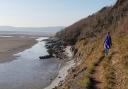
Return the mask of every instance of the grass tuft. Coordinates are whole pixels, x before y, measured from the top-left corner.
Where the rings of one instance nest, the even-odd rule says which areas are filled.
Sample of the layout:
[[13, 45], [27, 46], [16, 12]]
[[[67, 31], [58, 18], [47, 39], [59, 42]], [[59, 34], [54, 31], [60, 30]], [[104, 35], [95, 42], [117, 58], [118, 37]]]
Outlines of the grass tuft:
[[128, 55], [126, 55], [122, 58], [124, 59], [122, 60], [124, 68], [128, 70]]

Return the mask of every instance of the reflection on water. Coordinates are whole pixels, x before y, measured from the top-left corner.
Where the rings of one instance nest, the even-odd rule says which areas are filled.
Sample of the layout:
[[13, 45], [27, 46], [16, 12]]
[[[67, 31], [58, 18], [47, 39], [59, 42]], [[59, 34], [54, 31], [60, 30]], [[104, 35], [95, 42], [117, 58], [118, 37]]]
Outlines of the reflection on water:
[[16, 54], [15, 55], [17, 60], [11, 61], [13, 62], [1, 63], [0, 66], [0, 89], [42, 89], [42, 87], [45, 87], [50, 80], [51, 76], [56, 75], [56, 72], [58, 68], [58, 63], [54, 60], [50, 59], [43, 61], [44, 60], [39, 60], [39, 58], [37, 58], [41, 55], [45, 55], [48, 54], [44, 46], [45, 44], [45, 42], [39, 40], [45, 39], [47, 39], [43, 37], [38, 39], [39, 42], [31, 48], [24, 51], [20, 53]]
[[1, 36], [0, 34], [0, 37], [6, 38], [4, 37], [8, 38], [12, 37], [14, 36]]

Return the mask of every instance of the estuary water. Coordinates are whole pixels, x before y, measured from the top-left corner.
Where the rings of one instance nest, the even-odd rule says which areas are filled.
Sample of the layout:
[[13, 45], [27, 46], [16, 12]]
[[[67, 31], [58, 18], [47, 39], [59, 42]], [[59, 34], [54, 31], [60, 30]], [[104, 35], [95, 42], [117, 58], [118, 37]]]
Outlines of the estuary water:
[[0, 63], [0, 89], [42, 89], [48, 85], [52, 80], [54, 78], [55, 78], [58, 72], [59, 68], [59, 64], [56, 60], [52, 58], [52, 59], [41, 60], [40, 61], [39, 56], [48, 54], [46, 49], [45, 46], [45, 41], [41, 41], [44, 39], [48, 39], [45, 37], [41, 37], [37, 39], [38, 42], [33, 46], [30, 48], [25, 50], [25, 51], [15, 54], [14, 55], [16, 59], [10, 62], [2, 63]]

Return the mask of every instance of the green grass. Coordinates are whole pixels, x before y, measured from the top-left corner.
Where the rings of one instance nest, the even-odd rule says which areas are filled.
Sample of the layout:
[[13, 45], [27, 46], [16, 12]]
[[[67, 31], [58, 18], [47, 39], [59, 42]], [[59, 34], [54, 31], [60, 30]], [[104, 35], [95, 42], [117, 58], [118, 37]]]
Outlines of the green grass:
[[80, 85], [83, 86], [84, 86], [85, 89], [90, 89], [91, 83], [91, 73], [93, 72], [95, 64], [90, 64], [92, 65], [89, 65], [86, 71], [86, 72], [83, 73], [83, 77], [80, 81]]
[[85, 89], [89, 89], [89, 88], [91, 84], [90, 78], [90, 74], [86, 72], [85, 72], [83, 77], [84, 77], [81, 81], [80, 80], [81, 84], [83, 84], [85, 88]]

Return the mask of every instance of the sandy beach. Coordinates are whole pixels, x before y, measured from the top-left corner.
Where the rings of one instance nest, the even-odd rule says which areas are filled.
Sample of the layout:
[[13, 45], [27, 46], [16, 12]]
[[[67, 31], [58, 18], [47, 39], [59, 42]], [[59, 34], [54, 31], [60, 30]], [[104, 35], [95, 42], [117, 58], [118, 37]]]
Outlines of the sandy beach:
[[10, 60], [14, 59], [13, 53], [14, 54], [15, 54], [26, 49], [31, 47], [32, 45], [36, 43], [36, 42], [35, 38], [33, 38], [26, 36], [27, 37], [16, 36], [12, 37], [14, 36], [10, 37], [9, 37], [5, 36], [7, 37], [0, 37], [0, 62], [12, 61]]

